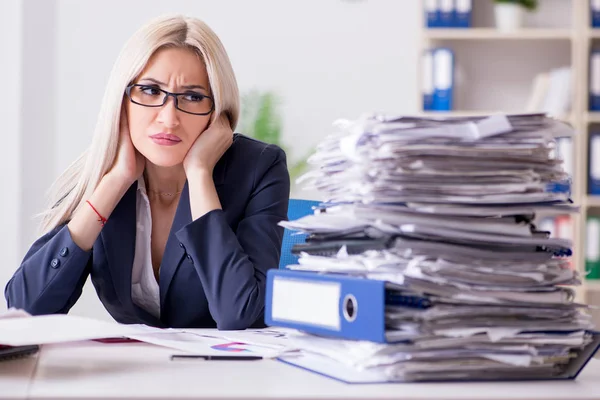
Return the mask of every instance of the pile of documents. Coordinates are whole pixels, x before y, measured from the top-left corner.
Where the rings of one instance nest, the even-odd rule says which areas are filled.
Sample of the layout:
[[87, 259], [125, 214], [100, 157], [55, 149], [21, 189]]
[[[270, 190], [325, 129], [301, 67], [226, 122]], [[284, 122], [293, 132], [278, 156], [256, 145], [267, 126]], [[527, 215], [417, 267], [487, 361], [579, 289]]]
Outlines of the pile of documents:
[[[556, 138], [573, 135], [570, 125], [540, 114], [440, 118], [389, 117], [373, 114], [354, 120], [340, 120], [335, 123], [336, 132], [322, 141], [309, 161], [315, 168], [300, 179], [306, 187], [319, 190], [326, 199], [314, 213], [296, 220], [280, 222], [285, 228], [308, 234], [306, 243], [295, 245], [293, 252], [299, 255], [299, 263], [287, 268], [344, 282], [348, 277], [386, 282], [384, 343], [347, 338], [346, 326], [365, 323], [365, 334], [380, 327], [368, 326], [369, 314], [382, 311], [354, 304], [339, 329], [323, 329], [301, 319], [266, 317], [277, 325], [300, 329], [293, 340], [313, 361], [286, 361], [314, 370], [345, 368], [371, 373], [383, 381], [550, 379], [574, 375], [569, 369], [580, 369], [599, 345], [585, 305], [576, 303], [574, 287], [581, 284], [579, 273], [569, 266], [572, 244], [568, 239], [556, 238], [536, 228], [535, 217], [541, 214], [570, 214], [579, 211], [570, 199], [570, 180], [556, 154]], [[279, 299], [273, 296], [273, 308]]]

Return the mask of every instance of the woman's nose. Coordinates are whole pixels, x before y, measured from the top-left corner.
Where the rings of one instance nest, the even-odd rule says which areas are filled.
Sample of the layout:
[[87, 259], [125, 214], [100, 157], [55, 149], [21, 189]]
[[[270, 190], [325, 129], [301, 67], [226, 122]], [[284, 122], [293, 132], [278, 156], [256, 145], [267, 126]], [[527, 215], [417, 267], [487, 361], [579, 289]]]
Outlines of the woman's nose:
[[166, 127], [170, 128], [175, 127], [179, 125], [179, 115], [178, 111], [176, 107], [176, 99], [172, 96], [168, 96], [164, 105], [160, 109], [158, 117], [158, 122], [162, 123]]

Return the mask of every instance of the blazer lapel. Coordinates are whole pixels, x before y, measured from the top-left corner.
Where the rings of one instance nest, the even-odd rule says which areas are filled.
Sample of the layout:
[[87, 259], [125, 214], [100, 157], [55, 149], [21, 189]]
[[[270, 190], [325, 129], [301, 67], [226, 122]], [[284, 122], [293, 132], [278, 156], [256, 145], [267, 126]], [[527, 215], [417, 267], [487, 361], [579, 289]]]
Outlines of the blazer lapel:
[[132, 269], [135, 251], [136, 225], [136, 193], [137, 183], [134, 183], [128, 190], [111, 214], [101, 232], [101, 236], [105, 250], [111, 275], [119, 301], [125, 306], [132, 306], [133, 302], [131, 297]]
[[159, 274], [160, 298], [161, 310], [164, 310], [164, 304], [166, 296], [168, 290], [174, 275], [185, 254], [184, 250], [180, 245], [175, 234], [177, 232], [192, 221], [189, 199], [189, 192], [187, 180], [182, 190], [175, 215], [167, 241], [160, 267]]
[[108, 262], [109, 268], [118, 299], [126, 310], [132, 310], [141, 320], [150, 325], [160, 326], [161, 322], [148, 312], [138, 306], [133, 302], [131, 293], [133, 261], [135, 256], [137, 191], [137, 181], [128, 190], [111, 214], [101, 232], [101, 236]]
[[[175, 234], [177, 232], [188, 224], [192, 222], [188, 182], [186, 181], [182, 191], [176, 212], [167, 241], [160, 268], [159, 273], [160, 298], [161, 310], [165, 310], [164, 303], [173, 278], [185, 254], [185, 250], [180, 245]], [[213, 171], [213, 179], [214, 183], [217, 188], [223, 184], [225, 177], [225, 173], [227, 162], [227, 151], [224, 156], [217, 162]]]

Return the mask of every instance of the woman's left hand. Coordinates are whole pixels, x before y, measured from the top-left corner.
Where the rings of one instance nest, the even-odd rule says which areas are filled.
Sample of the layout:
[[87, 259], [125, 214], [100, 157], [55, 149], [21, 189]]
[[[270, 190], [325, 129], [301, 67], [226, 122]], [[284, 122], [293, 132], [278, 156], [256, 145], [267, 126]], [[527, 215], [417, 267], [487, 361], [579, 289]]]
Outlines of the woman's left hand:
[[215, 165], [225, 152], [231, 145], [233, 141], [233, 132], [229, 122], [225, 114], [221, 114], [218, 118], [213, 121], [205, 131], [200, 134], [189, 150], [183, 162], [183, 166], [187, 175], [196, 172], [202, 172], [209, 173], [211, 176]]

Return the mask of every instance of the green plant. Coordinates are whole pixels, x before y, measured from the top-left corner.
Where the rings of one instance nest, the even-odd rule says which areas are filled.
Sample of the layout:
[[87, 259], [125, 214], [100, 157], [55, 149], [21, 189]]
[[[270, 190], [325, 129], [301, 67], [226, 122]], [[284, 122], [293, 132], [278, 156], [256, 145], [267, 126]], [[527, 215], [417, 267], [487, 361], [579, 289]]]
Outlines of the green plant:
[[307, 164], [306, 160], [310, 154], [308, 154], [293, 163], [290, 162], [292, 158], [291, 150], [284, 145], [282, 138], [282, 120], [279, 109], [280, 101], [279, 97], [272, 92], [261, 92], [257, 90], [252, 90], [241, 96], [241, 111], [239, 127], [239, 131], [244, 134], [270, 144], [274, 144], [282, 148], [286, 153], [288, 160], [288, 170], [292, 181], [305, 171]]
[[538, 5], [538, 1], [536, 0], [494, 0], [495, 3], [513, 3], [521, 6], [525, 8], [525, 9], [529, 11], [533, 11], [537, 9]]

